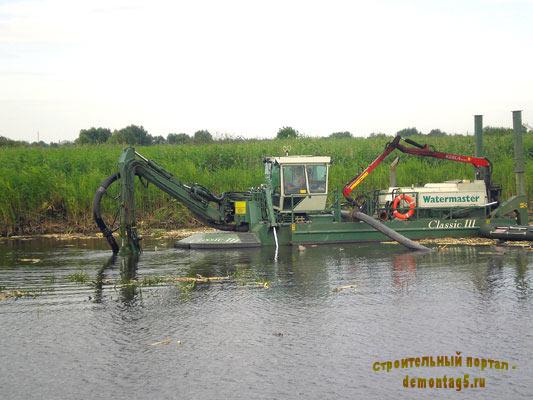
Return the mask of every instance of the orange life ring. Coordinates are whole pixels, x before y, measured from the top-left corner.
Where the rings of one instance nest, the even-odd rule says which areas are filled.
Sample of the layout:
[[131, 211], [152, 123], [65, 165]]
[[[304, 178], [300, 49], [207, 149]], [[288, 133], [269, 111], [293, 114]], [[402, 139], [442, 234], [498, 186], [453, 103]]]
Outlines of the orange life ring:
[[[395, 198], [392, 206], [393, 212], [393, 216], [398, 219], [405, 220], [411, 217], [414, 213], [414, 209], [416, 205], [414, 200], [411, 196], [404, 194], [400, 194]], [[409, 210], [405, 213], [400, 213], [397, 209], [397, 208], [399, 204], [402, 199], [409, 203]]]

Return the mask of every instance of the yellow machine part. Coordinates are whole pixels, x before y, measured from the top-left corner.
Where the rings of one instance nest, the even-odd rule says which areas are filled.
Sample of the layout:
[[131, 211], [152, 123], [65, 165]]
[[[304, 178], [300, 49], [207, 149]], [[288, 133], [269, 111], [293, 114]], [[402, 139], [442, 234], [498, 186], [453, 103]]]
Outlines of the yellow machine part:
[[235, 207], [235, 214], [238, 215], [246, 215], [246, 201], [235, 201], [234, 205]]

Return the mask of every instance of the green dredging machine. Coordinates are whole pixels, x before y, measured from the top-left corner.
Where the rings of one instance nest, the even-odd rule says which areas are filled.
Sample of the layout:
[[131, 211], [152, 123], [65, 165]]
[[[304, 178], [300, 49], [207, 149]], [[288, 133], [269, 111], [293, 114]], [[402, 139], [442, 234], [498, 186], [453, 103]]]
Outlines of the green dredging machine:
[[[217, 195], [199, 184], [186, 185], [152, 160], [147, 159], [130, 147], [125, 149], [119, 159], [119, 171], [102, 182], [95, 195], [93, 203], [94, 219], [114, 252], [137, 253], [141, 251], [140, 240], [137, 230], [134, 195], [136, 177], [145, 185], [152, 184], [180, 202], [200, 221], [217, 231], [195, 234], [176, 243], [176, 247], [197, 249], [316, 244], [378, 242], [393, 239], [413, 250], [428, 250], [414, 239], [482, 236], [507, 240], [533, 240], [533, 226], [528, 226], [528, 206], [525, 185], [521, 111], [514, 111], [513, 118], [515, 149], [515, 169], [518, 194], [504, 201], [500, 199], [501, 187], [491, 182], [491, 162], [482, 156], [482, 116], [475, 115], [476, 157], [439, 152], [406, 138], [396, 137], [373, 162], [346, 185], [341, 194], [337, 192], [331, 205], [327, 204], [328, 195], [330, 156], [294, 156], [268, 157], [264, 158], [265, 182], [245, 192], [227, 192]], [[413, 155], [471, 164], [476, 172], [473, 180], [458, 180], [407, 187], [397, 187], [392, 169], [390, 188], [352, 197], [353, 190], [394, 150]], [[101, 205], [106, 197], [117, 203], [114, 212], [104, 212]], [[113, 235], [118, 231], [120, 246]], [[116, 195], [112, 195], [112, 187], [116, 188]]]

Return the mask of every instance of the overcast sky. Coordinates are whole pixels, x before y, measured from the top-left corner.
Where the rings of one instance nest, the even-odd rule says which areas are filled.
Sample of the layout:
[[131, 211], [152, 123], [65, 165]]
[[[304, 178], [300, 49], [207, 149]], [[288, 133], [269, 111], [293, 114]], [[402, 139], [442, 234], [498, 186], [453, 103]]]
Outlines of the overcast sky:
[[375, 132], [393, 133], [411, 125], [425, 132], [435, 128], [458, 133], [473, 132], [473, 114], [485, 114], [484, 125], [511, 126], [511, 110], [523, 109], [523, 120], [533, 126], [533, 0], [421, 1], [284, 1], [222, 0], [213, 1], [57, 0], [21, 1], [0, 0], [0, 135], [14, 139], [35, 141], [38, 133], [44, 141], [74, 140], [82, 128], [100, 126], [117, 129], [133, 123], [142, 125], [153, 135], [184, 132], [191, 134], [200, 129], [249, 137], [273, 137], [280, 127], [289, 125], [312, 137], [347, 130], [359, 136]]

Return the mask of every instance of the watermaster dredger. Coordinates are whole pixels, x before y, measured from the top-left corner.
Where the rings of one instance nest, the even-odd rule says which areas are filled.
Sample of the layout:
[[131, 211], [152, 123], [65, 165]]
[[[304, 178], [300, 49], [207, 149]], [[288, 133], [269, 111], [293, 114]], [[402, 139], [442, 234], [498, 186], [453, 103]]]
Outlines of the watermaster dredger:
[[[145, 184], [150, 183], [182, 203], [199, 221], [218, 230], [214, 232], [195, 234], [178, 242], [175, 246], [194, 249], [369, 242], [377, 242], [393, 239], [412, 249], [426, 249], [413, 240], [427, 238], [483, 236], [508, 240], [533, 240], [533, 226], [528, 226], [528, 202], [526, 196], [524, 155], [522, 141], [523, 128], [520, 111], [513, 111], [513, 120], [517, 195], [505, 200], [500, 199], [501, 187], [491, 181], [491, 162], [482, 154], [482, 116], [475, 116], [476, 156], [459, 155], [436, 151], [407, 138], [396, 137], [370, 165], [347, 184], [342, 191], [334, 194], [332, 204], [328, 205], [330, 156], [291, 156], [268, 157], [264, 159], [265, 182], [245, 192], [227, 192], [217, 195], [199, 184], [185, 184], [154, 162], [144, 157], [130, 147], [125, 149], [119, 159], [118, 172], [104, 180], [95, 195], [93, 207], [95, 221], [114, 252], [130, 253], [141, 251], [135, 216], [134, 187], [136, 177]], [[357, 186], [394, 150], [413, 155], [471, 164], [474, 169], [473, 180], [459, 180], [404, 187], [397, 186], [394, 171], [396, 161], [392, 163], [390, 187], [367, 194], [352, 195]], [[117, 183], [120, 187], [114, 199], [117, 205], [114, 217], [102, 212], [102, 199], [109, 195], [110, 188]], [[113, 235], [116, 230], [120, 236], [120, 246]]]

